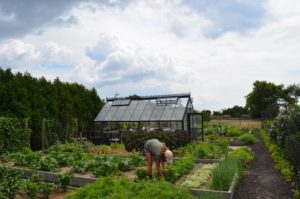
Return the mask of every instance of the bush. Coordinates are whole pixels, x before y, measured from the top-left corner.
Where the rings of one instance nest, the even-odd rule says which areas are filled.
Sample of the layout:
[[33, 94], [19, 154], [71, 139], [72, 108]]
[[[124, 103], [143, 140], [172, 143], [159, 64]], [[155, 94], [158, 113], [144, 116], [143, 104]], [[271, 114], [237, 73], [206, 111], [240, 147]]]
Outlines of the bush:
[[241, 141], [243, 141], [248, 143], [249, 144], [254, 144], [258, 142], [258, 139], [255, 138], [253, 134], [247, 133], [244, 134], [239, 137], [240, 142]]
[[24, 147], [29, 147], [30, 145], [30, 130], [28, 127], [27, 121], [20, 121], [19, 119], [13, 118], [0, 117], [0, 154], [4, 152], [15, 152], [20, 150]]
[[[10, 198], [10, 199], [14, 198], [17, 191], [18, 191], [21, 177], [21, 173], [20, 172], [13, 169], [7, 168], [9, 167], [0, 167], [0, 198]], [[5, 197], [2, 197], [3, 196]]]
[[240, 172], [241, 174], [243, 168], [241, 162], [237, 159], [233, 157], [227, 157], [224, 161], [220, 162], [219, 166], [214, 170], [213, 175], [212, 185], [214, 189], [219, 190], [227, 191], [229, 188], [235, 175], [240, 175]]
[[178, 133], [157, 131], [155, 132], [150, 132], [142, 133], [144, 132], [133, 133], [127, 134], [123, 136], [123, 140], [125, 147], [126, 151], [132, 151], [134, 150], [139, 151], [143, 151], [144, 145], [144, 144], [147, 140], [155, 138], [161, 141], [162, 142], [166, 143], [167, 147], [171, 149], [175, 149], [185, 145], [190, 142], [189, 134], [186, 132], [182, 132]]

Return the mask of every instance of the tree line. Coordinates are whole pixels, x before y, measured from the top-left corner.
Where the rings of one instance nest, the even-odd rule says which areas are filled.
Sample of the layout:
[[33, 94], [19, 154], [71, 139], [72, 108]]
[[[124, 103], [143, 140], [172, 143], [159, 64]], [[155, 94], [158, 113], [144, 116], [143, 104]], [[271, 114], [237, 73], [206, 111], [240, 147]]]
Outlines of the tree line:
[[32, 131], [30, 139], [32, 149], [41, 149], [41, 142], [42, 122], [45, 117], [47, 121], [51, 121], [47, 133], [54, 138], [60, 141], [65, 141], [70, 139], [72, 131], [74, 130], [74, 122], [76, 119], [76, 128], [85, 135], [92, 131], [94, 119], [102, 107], [104, 103], [100, 98], [94, 88], [90, 89], [85, 88], [83, 85], [76, 83], [69, 83], [60, 81], [58, 77], [52, 82], [47, 80], [43, 77], [39, 78], [34, 78], [28, 73], [14, 73], [9, 69], [2, 69], [0, 66], [0, 116], [23, 119], [27, 118], [29, 127]]
[[219, 111], [202, 110], [203, 115], [205, 120], [209, 120], [210, 116], [228, 116], [238, 118], [269, 119], [276, 117], [278, 114], [280, 106], [286, 109], [298, 103], [298, 99], [300, 96], [300, 86], [296, 84], [292, 84], [285, 87], [283, 84], [276, 84], [271, 82], [263, 81], [255, 81], [251, 92], [245, 96], [246, 101], [245, 106], [238, 106], [236, 105], [230, 108], [226, 108]]

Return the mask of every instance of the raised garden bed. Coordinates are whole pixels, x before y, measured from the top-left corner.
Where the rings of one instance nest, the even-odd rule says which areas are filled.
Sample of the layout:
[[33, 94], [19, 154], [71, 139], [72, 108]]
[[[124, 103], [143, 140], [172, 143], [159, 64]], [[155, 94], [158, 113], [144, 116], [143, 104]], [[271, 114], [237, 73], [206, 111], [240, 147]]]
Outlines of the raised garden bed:
[[213, 190], [207, 189], [190, 189], [193, 195], [198, 196], [200, 196], [206, 194], [217, 194], [215, 195], [220, 196], [225, 199], [232, 199], [235, 191], [238, 180], [238, 175], [236, 174], [233, 179], [232, 182], [228, 191]]

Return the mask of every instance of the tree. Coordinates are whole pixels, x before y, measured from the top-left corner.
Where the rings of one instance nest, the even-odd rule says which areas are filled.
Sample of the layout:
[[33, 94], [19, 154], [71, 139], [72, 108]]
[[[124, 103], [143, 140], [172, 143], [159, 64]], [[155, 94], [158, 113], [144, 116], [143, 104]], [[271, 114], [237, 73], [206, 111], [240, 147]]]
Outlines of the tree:
[[255, 81], [253, 85], [253, 89], [246, 97], [246, 108], [248, 108], [252, 117], [255, 118], [261, 118], [263, 117], [272, 118], [276, 116], [278, 112], [278, 106], [277, 102], [283, 95], [284, 91], [284, 87], [282, 84], [278, 85], [275, 84], [270, 82], [262, 81]]
[[203, 110], [199, 113], [202, 113], [203, 117], [203, 121], [210, 121], [211, 111], [209, 110]]
[[222, 112], [223, 115], [230, 115], [232, 117], [238, 117], [236, 118], [242, 117], [248, 114], [249, 114], [249, 112], [247, 108], [240, 106], [234, 105], [236, 106], [234, 106], [231, 108], [223, 109]]

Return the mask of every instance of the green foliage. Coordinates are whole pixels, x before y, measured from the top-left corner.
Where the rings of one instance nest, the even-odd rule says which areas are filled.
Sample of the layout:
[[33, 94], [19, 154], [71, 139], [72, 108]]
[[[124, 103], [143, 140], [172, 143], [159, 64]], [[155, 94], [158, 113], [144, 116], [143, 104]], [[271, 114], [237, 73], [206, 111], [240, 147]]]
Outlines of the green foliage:
[[229, 188], [235, 175], [237, 174], [238, 176], [242, 171], [242, 166], [241, 162], [237, 159], [232, 157], [227, 157], [224, 161], [220, 162], [218, 167], [214, 170], [213, 175], [212, 185], [214, 189], [218, 190], [222, 190], [227, 191]]
[[174, 162], [173, 164], [169, 165], [166, 171], [165, 179], [170, 182], [174, 182], [179, 178], [184, 175], [188, 173], [194, 166], [196, 159], [193, 155], [189, 154], [187, 154], [187, 155], [179, 160]]
[[68, 197], [70, 199], [95, 199], [102, 198], [109, 199], [118, 198], [123, 199], [127, 198], [138, 199], [142, 198], [157, 199], [163, 199], [170, 198], [179, 199], [184, 198], [189, 199], [194, 198], [189, 191], [185, 189], [176, 187], [169, 183], [164, 181], [142, 181], [138, 183], [134, 183], [125, 178], [120, 178], [122, 179], [117, 180], [111, 177], [104, 177], [98, 179], [96, 183], [88, 184], [78, 190], [75, 194]]
[[148, 178], [148, 172], [146, 170], [142, 169], [137, 169], [135, 172], [138, 177], [139, 180], [143, 180]]
[[231, 152], [230, 155], [230, 156], [235, 158], [241, 161], [242, 163], [247, 164], [251, 162], [253, 160], [254, 156], [250, 147], [245, 146], [243, 147], [242, 147]]
[[13, 199], [15, 196], [15, 195], [19, 188], [20, 183], [21, 173], [20, 172], [13, 169], [11, 169], [7, 167], [0, 167], [0, 199], [2, 195], [5, 198]]
[[203, 186], [207, 185], [208, 182], [212, 175], [213, 171], [217, 166], [217, 164], [206, 164], [202, 166], [202, 167], [195, 171], [191, 174], [187, 175], [187, 176], [183, 183], [180, 185], [188, 188], [203, 188]]
[[296, 175], [294, 169], [294, 168], [290, 162], [286, 159], [285, 154], [281, 148], [273, 141], [271, 140], [270, 136], [266, 131], [262, 130], [261, 131], [261, 136], [263, 139], [270, 152], [273, 159], [276, 163], [276, 168], [282, 173], [283, 177], [287, 182], [291, 182]]
[[259, 140], [255, 138], [253, 134], [247, 133], [244, 134], [240, 136], [239, 135], [239, 140], [242, 141], [247, 142], [249, 144], [256, 144], [258, 141]]
[[249, 112], [247, 108], [240, 106], [234, 105], [236, 106], [234, 106], [231, 108], [223, 109], [222, 112], [223, 115], [230, 115], [231, 117], [240, 118], [248, 114], [249, 114]]
[[51, 144], [58, 139], [63, 142], [70, 139], [70, 137], [74, 131], [73, 123], [75, 117], [78, 119], [78, 125], [79, 129], [84, 135], [88, 132], [92, 132], [93, 121], [104, 103], [99, 97], [95, 89], [88, 89], [77, 83], [67, 83], [61, 82], [58, 78], [51, 82], [47, 80], [43, 77], [39, 79], [33, 77], [28, 73], [23, 74], [19, 73], [13, 74], [10, 69], [4, 69], [0, 68], [0, 116], [23, 118], [29, 118], [29, 128], [32, 129], [31, 139], [32, 149], [41, 149], [41, 134], [42, 118], [50, 119], [52, 121], [49, 127], [50, 131], [46, 133], [50, 143]]
[[131, 133], [123, 136], [123, 141], [125, 145], [126, 150], [129, 151], [134, 151], [132, 150], [141, 151], [143, 150], [145, 141], [155, 138], [165, 143], [171, 149], [180, 148], [178, 147], [185, 146], [190, 141], [189, 136], [189, 134], [185, 132], [180, 132], [176, 133], [172, 132], [168, 132], [156, 131], [158, 132], [145, 133], [141, 132], [135, 133]]
[[29, 147], [30, 141], [30, 130], [28, 127], [27, 121], [26, 120], [22, 121], [18, 119], [14, 118], [10, 118], [0, 117], [0, 154], [4, 152], [14, 152], [18, 151], [24, 147]]
[[59, 179], [58, 183], [61, 188], [65, 191], [66, 191], [68, 185], [69, 186], [71, 182], [71, 181], [73, 178], [73, 173], [69, 172], [63, 174], [59, 174]]
[[257, 118], [266, 117], [273, 118], [277, 115], [278, 111], [278, 107], [277, 103], [278, 99], [282, 99], [286, 103], [290, 105], [292, 104], [296, 104], [299, 93], [299, 86], [291, 85], [286, 88], [282, 85], [277, 85], [273, 83], [264, 81], [255, 81], [253, 85], [253, 89], [246, 97], [246, 106], [249, 110], [252, 117]]
[[183, 155], [190, 154], [191, 154], [198, 158], [207, 159], [213, 159], [221, 157], [223, 155], [227, 154], [228, 150], [228, 143], [223, 141], [219, 141], [221, 142], [209, 143], [203, 143], [197, 142], [191, 143], [179, 149], [179, 154]]
[[15, 154], [15, 159], [14, 161], [16, 166], [20, 166], [25, 167], [36, 170], [51, 171], [57, 171], [59, 167], [59, 166], [56, 160], [50, 156], [42, 156], [42, 154], [38, 152], [34, 152], [30, 149], [28, 148], [24, 148], [22, 151]]

